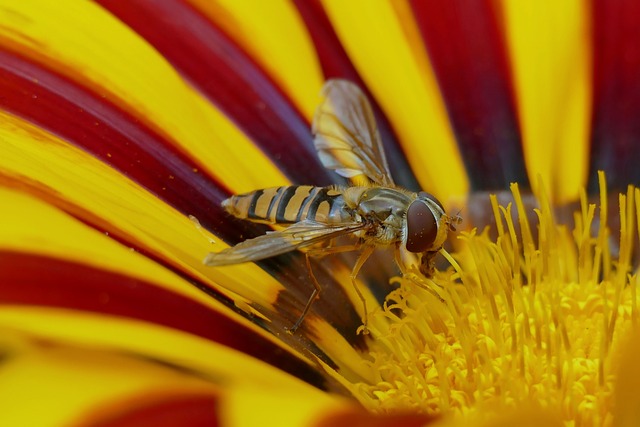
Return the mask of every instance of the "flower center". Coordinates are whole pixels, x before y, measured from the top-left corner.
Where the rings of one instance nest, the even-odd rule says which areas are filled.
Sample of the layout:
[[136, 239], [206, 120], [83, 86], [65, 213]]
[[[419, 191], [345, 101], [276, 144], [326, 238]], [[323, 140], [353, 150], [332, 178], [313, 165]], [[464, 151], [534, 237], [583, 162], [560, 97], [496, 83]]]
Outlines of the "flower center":
[[554, 221], [552, 211], [544, 196], [539, 198], [537, 237], [530, 226], [517, 186], [512, 186], [518, 221], [512, 219], [512, 206], [502, 207], [492, 198], [498, 238], [491, 239], [487, 230], [459, 234], [464, 247], [454, 255], [445, 254], [453, 267], [447, 271], [438, 273], [430, 285], [442, 296], [444, 302], [413, 283], [401, 279], [401, 287], [388, 296], [384, 309], [373, 314], [370, 329], [376, 339], [371, 348], [372, 371], [378, 376], [376, 384], [355, 384], [353, 393], [370, 409], [383, 412], [409, 408], [432, 414], [451, 414], [476, 418], [525, 405], [554, 413], [567, 423], [602, 424], [611, 417], [613, 381], [618, 362], [616, 350], [637, 318], [636, 276], [631, 274], [631, 253], [636, 209], [640, 212], [640, 191], [630, 188], [626, 195], [620, 195], [620, 229], [619, 252], [613, 257], [606, 220], [607, 204], [606, 186], [602, 174], [598, 229], [595, 225], [596, 206], [588, 204], [583, 194], [580, 212], [574, 214], [575, 228], [571, 231]]

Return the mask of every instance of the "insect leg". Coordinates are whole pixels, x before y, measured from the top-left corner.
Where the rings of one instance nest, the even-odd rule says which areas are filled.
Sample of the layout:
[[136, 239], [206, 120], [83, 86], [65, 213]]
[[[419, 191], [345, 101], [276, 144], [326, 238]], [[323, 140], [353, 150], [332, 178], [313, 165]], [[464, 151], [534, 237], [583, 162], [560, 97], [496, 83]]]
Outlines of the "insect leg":
[[363, 305], [364, 318], [363, 323], [363, 333], [368, 335], [368, 313], [366, 303], [364, 296], [360, 290], [356, 281], [357, 276], [361, 268], [369, 257], [374, 252], [375, 246], [366, 246], [361, 253], [358, 258], [355, 264], [351, 273], [351, 280], [354, 288], [357, 294], [361, 300]]
[[[402, 259], [400, 248], [396, 248], [394, 252], [395, 260], [401, 272], [403, 278], [409, 280], [421, 288], [427, 291], [433, 295], [442, 302], [445, 300], [430, 286], [424, 283], [424, 281], [419, 275], [408, 269]], [[441, 287], [440, 285], [431, 280], [429, 276], [425, 276], [431, 283], [437, 286]], [[415, 267], [413, 267], [413, 268], [415, 272]]]
[[310, 252], [305, 253], [306, 265], [311, 279], [314, 286], [314, 289], [305, 306], [300, 316], [291, 328], [288, 329], [288, 332], [292, 334], [296, 332], [303, 320], [305, 318], [313, 303], [319, 296], [321, 289], [320, 285], [317, 280], [313, 272], [310, 261]]
[[321, 291], [321, 287], [313, 272], [311, 264], [311, 257], [323, 257], [327, 255], [352, 251], [359, 250], [361, 245], [356, 243], [355, 245], [351, 245], [334, 247], [311, 249], [305, 253], [306, 265], [311, 279], [314, 286], [314, 289], [305, 306], [300, 316], [291, 328], [287, 331], [292, 334], [295, 333], [308, 313], [315, 300], [319, 298], [319, 294]]
[[432, 278], [435, 274], [436, 267], [435, 266], [435, 258], [439, 251], [427, 251], [422, 254], [420, 267], [419, 268], [420, 272], [427, 278]]

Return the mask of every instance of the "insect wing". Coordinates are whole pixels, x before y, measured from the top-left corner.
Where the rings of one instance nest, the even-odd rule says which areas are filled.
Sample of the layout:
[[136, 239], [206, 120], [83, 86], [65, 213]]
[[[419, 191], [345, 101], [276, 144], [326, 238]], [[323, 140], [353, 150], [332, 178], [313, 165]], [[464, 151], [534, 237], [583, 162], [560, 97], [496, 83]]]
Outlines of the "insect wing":
[[364, 224], [357, 222], [338, 225], [329, 225], [311, 221], [301, 221], [281, 231], [274, 231], [240, 243], [217, 253], [209, 253], [203, 263], [210, 266], [219, 266], [256, 261], [282, 254], [311, 245], [355, 232], [364, 228]]
[[363, 174], [376, 184], [393, 187], [393, 183], [371, 106], [363, 92], [354, 84], [344, 80], [329, 80], [324, 86], [322, 92], [325, 98], [317, 110], [313, 120], [312, 131], [315, 137], [314, 143], [322, 164], [328, 169], [334, 170], [343, 177], [350, 178]]

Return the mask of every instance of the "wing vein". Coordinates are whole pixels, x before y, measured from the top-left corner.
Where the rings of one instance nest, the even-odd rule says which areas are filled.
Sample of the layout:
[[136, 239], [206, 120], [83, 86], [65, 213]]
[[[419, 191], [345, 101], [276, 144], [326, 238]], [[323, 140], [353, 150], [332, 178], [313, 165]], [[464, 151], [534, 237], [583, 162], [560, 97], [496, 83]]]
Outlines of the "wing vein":
[[362, 91], [352, 83], [342, 80], [329, 80], [325, 85], [322, 92], [326, 96], [317, 111], [313, 121], [312, 131], [315, 136], [315, 145], [321, 161], [326, 168], [334, 170], [341, 175], [350, 178], [356, 175], [364, 175], [376, 184], [393, 187], [394, 183], [390, 173], [371, 106]]

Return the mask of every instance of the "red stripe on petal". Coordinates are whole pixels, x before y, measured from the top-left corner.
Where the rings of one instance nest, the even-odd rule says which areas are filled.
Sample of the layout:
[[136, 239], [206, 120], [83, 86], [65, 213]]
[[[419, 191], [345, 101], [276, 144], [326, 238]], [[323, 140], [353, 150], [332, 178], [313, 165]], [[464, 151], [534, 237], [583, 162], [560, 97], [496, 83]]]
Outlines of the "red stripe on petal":
[[345, 78], [362, 85], [362, 81], [359, 75], [341, 44], [319, 0], [294, 0], [294, 4], [303, 19], [311, 37], [320, 60], [323, 72], [326, 78]]
[[81, 422], [79, 426], [94, 427], [171, 427], [175, 426], [194, 427], [214, 427], [221, 424], [217, 412], [218, 399], [214, 396], [208, 395], [198, 395], [184, 396], [178, 395], [171, 397], [162, 397], [149, 402], [147, 398], [142, 402], [125, 401], [107, 410], [102, 409], [99, 414], [89, 415], [87, 421]]
[[222, 183], [198, 170], [198, 166], [178, 151], [173, 144], [107, 99], [80, 86], [68, 79], [12, 53], [0, 50], [0, 107], [9, 111], [58, 135], [89, 152], [143, 186], [183, 213], [195, 215], [203, 225], [228, 241], [237, 241], [237, 236], [260, 232], [264, 229], [229, 217], [219, 205], [229, 194]]
[[17, 304], [58, 307], [132, 318], [176, 329], [202, 337], [250, 355], [321, 388], [328, 387], [320, 373], [267, 340], [239, 324], [223, 314], [186, 297], [142, 280], [76, 263], [39, 256], [10, 252], [0, 252], [0, 303], [7, 305]]
[[433, 67], [437, 76], [471, 182], [472, 190], [488, 190], [504, 188], [514, 181], [526, 186], [528, 182], [515, 109], [505, 50], [505, 44], [498, 27], [498, 21], [491, 0], [454, 0], [445, 2], [432, 0], [420, 1], [413, 0], [411, 3], [428, 50]]
[[327, 79], [334, 78], [341, 78], [349, 80], [357, 84], [365, 91], [372, 103], [378, 126], [385, 148], [389, 165], [395, 181], [400, 186], [416, 191], [420, 189], [416, 178], [412, 171], [387, 119], [371, 95], [341, 44], [319, 0], [293, 0], [306, 25], [315, 47], [324, 73]]
[[637, 116], [640, 111], [640, 35], [640, 3], [633, 0], [607, 1], [602, 0], [593, 0], [594, 72], [594, 104], [591, 158], [590, 191], [597, 192], [599, 180], [594, 171], [603, 169], [607, 175], [607, 183], [611, 189], [624, 189], [629, 183], [640, 184], [640, 170], [637, 159], [640, 152], [640, 121]]
[[270, 79], [238, 46], [209, 20], [183, 1], [173, 0], [158, 2], [150, 0], [135, 0], [127, 1], [101, 0], [97, 1], [136, 31], [165, 56], [173, 65], [218, 106], [269, 156], [280, 166], [282, 171], [294, 182], [317, 185], [327, 185], [336, 181], [338, 176], [325, 170], [318, 160], [310, 131], [310, 126], [280, 89]]

